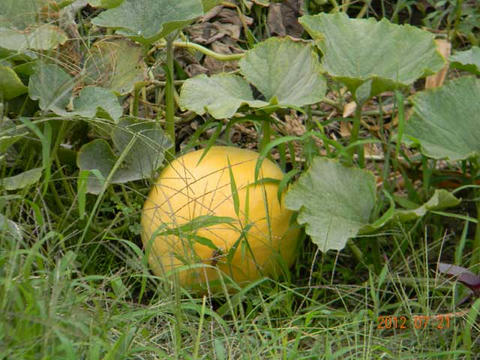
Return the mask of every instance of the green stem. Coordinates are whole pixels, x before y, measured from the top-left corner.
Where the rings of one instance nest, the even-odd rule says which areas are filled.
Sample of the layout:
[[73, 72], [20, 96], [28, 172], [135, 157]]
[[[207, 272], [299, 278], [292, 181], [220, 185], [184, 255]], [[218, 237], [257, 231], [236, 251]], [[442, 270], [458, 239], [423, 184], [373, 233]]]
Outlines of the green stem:
[[351, 143], [353, 143], [358, 140], [359, 130], [360, 130], [361, 118], [361, 105], [359, 104], [357, 104], [355, 111], [355, 115], [353, 123], [353, 128], [351, 134]]
[[360, 248], [356, 245], [352, 239], [349, 239], [347, 242], [348, 247], [349, 247], [357, 261], [360, 263], [364, 263], [365, 261], [365, 257], [363, 253]]
[[[476, 267], [480, 266], [480, 189], [476, 188], [474, 191], [474, 198], [476, 202], [477, 221], [474, 240], [473, 243], [473, 248], [471, 261], [470, 265]], [[476, 178], [480, 173], [480, 164], [477, 163], [473, 168], [472, 174], [475, 174], [472, 177], [474, 184]], [[478, 273], [479, 269], [476, 269]]]
[[[174, 47], [177, 47], [193, 49], [213, 58], [220, 61], [234, 61], [239, 60], [244, 57], [244, 53], [234, 54], [221, 54], [213, 51], [201, 45], [195, 43], [189, 42], [184, 42], [176, 41], [172, 43]], [[155, 47], [161, 47], [166, 46], [163, 44], [159, 44]], [[168, 50], [168, 39], [166, 45]]]
[[139, 102], [139, 100], [140, 92], [144, 85], [142, 84], [144, 83], [138, 83], [140, 84], [136, 84], [134, 88], [134, 95], [133, 100], [132, 111], [131, 111], [133, 116], [136, 117], [138, 116]]
[[270, 141], [271, 135], [271, 130], [270, 121], [268, 120], [266, 120], [262, 122], [262, 140], [260, 146], [262, 151], [266, 146], [267, 146]]
[[244, 57], [244, 53], [234, 54], [220, 54], [198, 44], [189, 42], [175, 42], [174, 45], [176, 47], [190, 48], [198, 51], [208, 56], [215, 58], [216, 60], [225, 61], [234, 61], [239, 60]]
[[[473, 250], [471, 264], [473, 266], [480, 266], [480, 200], [476, 201], [477, 221], [474, 241], [473, 244]], [[476, 190], [477, 197], [480, 196], [480, 191]]]
[[174, 91], [175, 91], [174, 86], [174, 37], [167, 37], [167, 46], [166, 50], [167, 54], [167, 70], [168, 72], [166, 78], [167, 82], [165, 92], [166, 118], [166, 131], [167, 135], [171, 138], [172, 144], [172, 148], [169, 149], [168, 153], [173, 157], [175, 153], [175, 129], [174, 116], [175, 112]]
[[[353, 130], [352, 128], [350, 143], [355, 143], [358, 139], [360, 128], [362, 112], [362, 105], [357, 103], [357, 106], [355, 110], [355, 116], [353, 120]], [[363, 147], [358, 149], [359, 161], [360, 164], [363, 168], [364, 162], [364, 154]], [[353, 157], [356, 151], [355, 147], [349, 151], [351, 157], [349, 162], [353, 163]]]

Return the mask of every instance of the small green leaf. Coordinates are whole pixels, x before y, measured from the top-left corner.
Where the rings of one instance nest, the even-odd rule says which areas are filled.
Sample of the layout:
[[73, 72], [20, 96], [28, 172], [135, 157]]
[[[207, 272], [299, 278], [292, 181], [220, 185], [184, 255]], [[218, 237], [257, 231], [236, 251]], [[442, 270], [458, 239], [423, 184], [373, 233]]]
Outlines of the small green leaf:
[[306, 233], [311, 236], [313, 242], [318, 245], [321, 251], [325, 252], [332, 249], [339, 250], [343, 249], [348, 239], [356, 236], [362, 227], [369, 224], [369, 219], [376, 202], [375, 177], [370, 173], [361, 169], [345, 167], [338, 162], [319, 157], [314, 159], [311, 168], [301, 176], [297, 183], [292, 186], [286, 195], [286, 207], [292, 210], [299, 211], [298, 220], [299, 224], [306, 224]]
[[54, 64], [45, 64], [41, 63], [36, 66], [35, 73], [30, 77], [28, 89], [30, 97], [34, 100], [39, 100], [40, 109], [45, 111], [50, 110], [59, 115], [67, 115], [66, 108], [69, 103], [71, 97], [74, 84], [72, 77], [65, 72], [62, 68]]
[[254, 100], [251, 90], [247, 82], [237, 75], [223, 74], [214, 75], [210, 77], [203, 74], [186, 80], [182, 87], [180, 99], [180, 104], [183, 109], [187, 109], [195, 112], [201, 115], [208, 111], [215, 119], [231, 118], [241, 105], [248, 105], [252, 107], [261, 107], [269, 105], [267, 102]]
[[0, 47], [11, 51], [24, 52], [27, 50], [49, 50], [54, 49], [59, 45], [65, 43], [68, 38], [65, 33], [61, 29], [53, 25], [45, 24], [26, 30], [18, 30], [0, 27]]
[[409, 25], [395, 25], [384, 19], [378, 22], [374, 18], [364, 19], [350, 19], [344, 13], [330, 14], [323, 13], [314, 16], [308, 15], [301, 17], [299, 21], [315, 41], [323, 54], [322, 64], [326, 72], [338, 80], [346, 84], [351, 92], [355, 95], [356, 89], [366, 81], [372, 80], [370, 97], [385, 91], [409, 85], [419, 78], [435, 73], [443, 67], [444, 60], [437, 50], [433, 35], [427, 32]]
[[6, 66], [0, 65], [0, 94], [5, 100], [9, 100], [23, 94], [27, 92], [27, 88], [22, 82], [14, 70]]
[[38, 182], [41, 177], [43, 168], [36, 168], [34, 169], [28, 170], [17, 175], [10, 177], [0, 179], [0, 185], [7, 190], [15, 190], [22, 189], [26, 187], [34, 184]]
[[21, 227], [18, 224], [4, 216], [4, 215], [0, 214], [0, 236], [5, 237], [3, 236], [8, 236], [12, 238], [14, 240], [19, 241], [23, 239], [22, 231]]
[[94, 25], [117, 29], [137, 41], [145, 43], [151, 43], [167, 35], [173, 31], [180, 29], [189, 24], [194, 19], [203, 15], [202, 1], [198, 0], [126, 0], [119, 6], [103, 12], [91, 21]]
[[412, 99], [414, 106], [412, 115], [406, 123], [405, 136], [421, 145], [422, 152], [427, 156], [437, 159], [462, 160], [480, 155], [480, 80], [473, 77], [463, 77], [445, 83], [442, 87], [417, 93]]
[[122, 107], [119, 102], [117, 96], [110, 90], [97, 87], [85, 87], [80, 93], [78, 97], [74, 99], [73, 103], [74, 109], [73, 113], [88, 118], [95, 118], [99, 112], [103, 111], [108, 114], [111, 118], [117, 122], [122, 115], [123, 111]]
[[136, 44], [126, 39], [114, 39], [116, 40], [99, 41], [90, 49], [89, 56], [86, 60], [84, 68], [86, 84], [98, 86], [109, 89], [121, 95], [129, 93], [133, 90], [136, 83], [144, 80], [146, 68], [142, 48]]
[[470, 49], [465, 51], [457, 52], [450, 57], [451, 64], [451, 68], [456, 68], [470, 72], [476, 75], [480, 75], [480, 47], [474, 46]]
[[407, 210], [395, 210], [394, 218], [401, 222], [405, 222], [407, 221], [414, 220], [425, 215], [429, 211], [441, 210], [459, 205], [461, 202], [461, 200], [457, 198], [451, 193], [444, 189], [436, 189], [433, 195], [426, 203], [415, 209]]
[[[117, 162], [121, 161], [111, 179], [111, 183], [125, 183], [150, 177], [155, 170], [163, 163], [165, 150], [171, 147], [170, 142], [156, 122], [139, 122], [126, 118], [115, 125], [112, 134], [112, 139], [115, 146], [115, 153], [105, 140], [97, 139], [83, 146], [78, 153], [77, 164], [80, 170], [96, 170], [101, 174], [101, 178], [107, 179]], [[97, 194], [102, 190], [103, 182], [93, 174], [89, 175], [87, 186], [87, 192]]]
[[265, 97], [269, 102], [276, 97], [279, 106], [294, 106], [299, 107], [321, 101], [325, 94], [326, 88], [326, 82], [323, 76], [319, 61], [311, 45], [301, 41], [294, 41], [289, 38], [271, 38], [260, 43], [246, 53], [239, 63], [240, 69], [246, 80], [253, 84]]
[[3, 153], [12, 145], [23, 138], [27, 134], [25, 133], [26, 134], [16, 135], [12, 135], [0, 136], [0, 154]]

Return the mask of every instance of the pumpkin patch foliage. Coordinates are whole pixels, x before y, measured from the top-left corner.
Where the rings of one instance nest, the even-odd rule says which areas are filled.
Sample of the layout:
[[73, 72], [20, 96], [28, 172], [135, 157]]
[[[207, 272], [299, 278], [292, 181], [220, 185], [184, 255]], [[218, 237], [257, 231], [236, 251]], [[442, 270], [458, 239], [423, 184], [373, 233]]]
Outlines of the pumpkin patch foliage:
[[480, 351], [480, 10], [476, 1], [292, 0], [0, 0], [0, 328], [0, 359], [19, 359], [476, 359]]

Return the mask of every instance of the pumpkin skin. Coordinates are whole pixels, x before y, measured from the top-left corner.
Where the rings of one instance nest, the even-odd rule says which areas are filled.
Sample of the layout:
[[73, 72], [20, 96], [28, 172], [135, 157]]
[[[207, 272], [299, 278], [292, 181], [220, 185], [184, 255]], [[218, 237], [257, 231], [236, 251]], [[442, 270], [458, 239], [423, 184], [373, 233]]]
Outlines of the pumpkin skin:
[[[278, 183], [265, 181], [254, 185], [255, 167], [259, 154], [252, 151], [233, 147], [215, 146], [210, 148], [199, 164], [204, 149], [188, 153], [174, 160], [161, 172], [144, 205], [142, 213], [142, 241], [148, 254], [149, 263], [154, 274], [158, 276], [175, 273], [180, 285], [197, 290], [216, 290], [221, 288], [218, 280], [222, 271], [241, 286], [264, 276], [276, 277], [291, 266], [295, 259], [299, 229], [291, 220], [293, 213], [285, 208], [283, 202], [279, 203], [277, 195]], [[179, 232], [167, 234], [159, 234], [166, 229], [175, 229], [190, 222], [197, 217], [206, 215], [234, 218], [234, 222], [217, 224], [195, 230], [194, 234], [210, 240], [218, 249], [205, 245], [189, 236], [180, 236]], [[267, 178], [282, 180], [283, 173], [279, 167], [269, 159], [265, 159], [262, 164], [258, 179]], [[235, 210], [235, 204], [231, 184], [231, 174], [233, 174], [238, 196], [238, 216]], [[227, 258], [227, 254], [236, 245], [233, 257]], [[184, 265], [198, 264], [193, 267]]]

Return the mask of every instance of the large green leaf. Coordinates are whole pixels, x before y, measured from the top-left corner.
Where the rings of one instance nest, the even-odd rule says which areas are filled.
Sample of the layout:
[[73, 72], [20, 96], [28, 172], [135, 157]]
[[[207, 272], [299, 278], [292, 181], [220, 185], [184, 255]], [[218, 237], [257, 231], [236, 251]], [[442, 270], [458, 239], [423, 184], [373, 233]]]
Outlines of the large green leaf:
[[59, 45], [64, 43], [68, 38], [65, 33], [61, 29], [53, 25], [45, 24], [40, 26], [31, 28], [22, 31], [3, 27], [0, 27], [0, 47], [9, 50], [19, 52], [23, 52], [29, 49], [32, 50], [48, 50], [56, 48]]
[[438, 159], [445, 158], [452, 160], [461, 160], [480, 155], [480, 80], [473, 77], [463, 77], [446, 83], [442, 87], [417, 93], [412, 99], [414, 106], [412, 115], [407, 122], [405, 130], [405, 135], [412, 140], [421, 145], [422, 152], [427, 156]]
[[9, 28], [13, 28], [24, 29], [38, 23], [38, 15], [42, 7], [48, 4], [48, 0], [0, 0], [0, 23]]
[[34, 100], [39, 100], [40, 109], [45, 111], [50, 110], [59, 115], [67, 115], [66, 108], [69, 103], [71, 97], [74, 84], [73, 78], [69, 75], [61, 68], [54, 64], [45, 64], [41, 63], [36, 66], [35, 73], [30, 77], [28, 89], [29, 89], [29, 96]]
[[267, 101], [271, 101], [274, 97], [280, 106], [294, 106], [298, 107], [319, 102], [324, 97], [326, 89], [326, 82], [321, 73], [321, 68], [317, 56], [314, 52], [312, 46], [301, 41], [294, 41], [288, 38], [271, 38], [260, 43], [246, 53], [239, 63], [240, 69], [245, 78], [257, 88], [265, 97]]
[[78, 97], [74, 99], [73, 103], [74, 109], [74, 114], [89, 118], [94, 118], [98, 113], [103, 111], [108, 114], [111, 118], [117, 122], [122, 115], [123, 111], [122, 107], [119, 102], [117, 96], [110, 90], [97, 87], [85, 87], [80, 93]]
[[450, 57], [451, 65], [452, 68], [456, 68], [471, 72], [472, 74], [480, 75], [480, 47], [475, 46], [470, 49], [465, 51], [457, 52]]
[[7, 100], [14, 98], [18, 96], [27, 92], [27, 88], [22, 82], [14, 70], [7, 66], [0, 65], [0, 96]]
[[118, 29], [123, 33], [138, 41], [149, 43], [153, 42], [167, 35], [173, 31], [180, 29], [187, 25], [194, 19], [203, 15], [202, 0], [125, 0], [120, 6], [107, 10], [92, 20], [95, 25], [100, 26]]
[[315, 16], [307, 15], [300, 18], [300, 22], [316, 42], [323, 54], [322, 64], [326, 72], [340, 81], [344, 82], [355, 97], [358, 86], [366, 83], [367, 88], [361, 90], [368, 95], [363, 95], [361, 100], [388, 90], [398, 87], [410, 85], [417, 79], [438, 71], [444, 66], [444, 60], [437, 50], [432, 34], [409, 25], [395, 25], [384, 19], [378, 22], [372, 18], [368, 19], [350, 19], [344, 13], [330, 14], [323, 13]]
[[223, 74], [214, 75], [210, 77], [203, 74], [187, 80], [186, 80], [181, 90], [180, 105], [185, 109], [191, 110], [201, 115], [208, 111], [215, 119], [230, 118], [233, 116], [240, 106], [246, 104], [252, 107], [261, 107], [269, 104], [262, 101], [254, 100], [250, 87], [246, 81], [237, 75]]
[[370, 216], [376, 204], [376, 185], [374, 176], [369, 172], [361, 169], [346, 167], [335, 161], [317, 157], [308, 171], [301, 176], [297, 183], [290, 188], [286, 196], [286, 207], [292, 210], [299, 211], [298, 222], [306, 225], [306, 232], [323, 252], [343, 249], [348, 239], [358, 235], [371, 234], [393, 223], [411, 221], [423, 216], [429, 211], [440, 210], [458, 205], [460, 200], [444, 189], [436, 190], [432, 197], [424, 204], [413, 209], [406, 210], [396, 209], [392, 198], [390, 207], [382, 216], [370, 222]]
[[[106, 180], [113, 169], [117, 165], [116, 171], [111, 176], [111, 183], [124, 183], [150, 177], [154, 172], [163, 162], [165, 150], [171, 147], [171, 143], [156, 122], [137, 122], [132, 119], [122, 119], [119, 124], [114, 127], [112, 134], [115, 152], [105, 140], [99, 139], [93, 141], [85, 145], [80, 149], [77, 160], [77, 164], [81, 170], [98, 170]], [[87, 183], [87, 192], [98, 194], [102, 189], [102, 183], [94, 174], [90, 174]]]
[[318, 59], [311, 46], [301, 41], [294, 41], [288, 38], [271, 38], [259, 44], [242, 58], [239, 63], [242, 74], [250, 82], [262, 93], [267, 101], [254, 100], [249, 84], [239, 76], [228, 74], [220, 74], [209, 77], [202, 75], [187, 80], [182, 87], [180, 103], [183, 108], [194, 111], [199, 114], [209, 113], [216, 118], [231, 118], [241, 105], [248, 105], [255, 108], [266, 107], [272, 105], [282, 107], [299, 107], [321, 101], [325, 94], [326, 88], [326, 81], [322, 75]]
[[342, 165], [338, 162], [319, 157], [314, 160], [310, 169], [300, 177], [297, 183], [293, 185], [286, 195], [286, 207], [292, 210], [299, 211], [298, 220], [299, 224], [306, 224], [306, 233], [311, 236], [313, 242], [318, 245], [321, 251], [325, 252], [332, 249], [339, 250], [343, 249], [348, 239], [356, 236], [361, 228], [370, 223], [369, 219], [376, 202], [376, 195], [375, 178], [371, 173], [357, 168], [349, 168]]
[[85, 83], [88, 85], [95, 85], [110, 89], [119, 94], [126, 94], [133, 90], [136, 83], [144, 80], [144, 75], [146, 68], [142, 48], [129, 40], [123, 39], [115, 39], [117, 40], [100, 41], [95, 44], [90, 51], [84, 67], [85, 77]]

